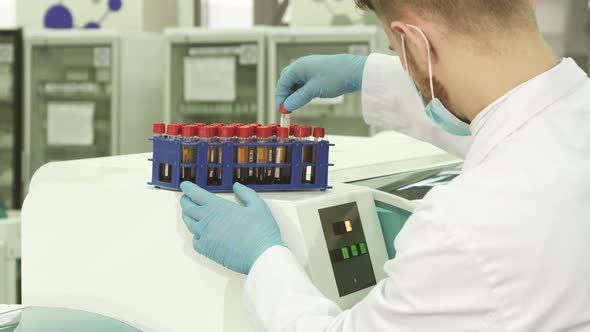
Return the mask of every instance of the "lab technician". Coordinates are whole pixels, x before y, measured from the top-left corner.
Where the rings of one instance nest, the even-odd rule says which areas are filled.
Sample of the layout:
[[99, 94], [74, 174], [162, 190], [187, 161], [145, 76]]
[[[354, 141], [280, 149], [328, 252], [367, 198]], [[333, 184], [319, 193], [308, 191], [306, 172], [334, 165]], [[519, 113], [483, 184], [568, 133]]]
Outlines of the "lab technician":
[[356, 0], [359, 6], [376, 11], [399, 58], [374, 54], [367, 58], [344, 55], [303, 57], [284, 70], [278, 84], [277, 103], [284, 102], [290, 112], [316, 97], [331, 97], [362, 89], [364, 118], [368, 123], [388, 127], [434, 144], [465, 158], [463, 173], [447, 186], [435, 188], [425, 198], [396, 239], [397, 258], [384, 264], [387, 275], [359, 304], [343, 312], [315, 288], [282, 240], [276, 222], [263, 201], [252, 191], [238, 184], [233, 189], [243, 205], [228, 202], [187, 183], [181, 185], [185, 195], [181, 200], [185, 222], [194, 236], [195, 250], [235, 271], [247, 274], [246, 291], [248, 310], [263, 331], [434, 331], [441, 332], [476, 331], [521, 332], [590, 331], [590, 80], [572, 59], [557, 59], [546, 46], [534, 19], [535, 0], [518, 0]]

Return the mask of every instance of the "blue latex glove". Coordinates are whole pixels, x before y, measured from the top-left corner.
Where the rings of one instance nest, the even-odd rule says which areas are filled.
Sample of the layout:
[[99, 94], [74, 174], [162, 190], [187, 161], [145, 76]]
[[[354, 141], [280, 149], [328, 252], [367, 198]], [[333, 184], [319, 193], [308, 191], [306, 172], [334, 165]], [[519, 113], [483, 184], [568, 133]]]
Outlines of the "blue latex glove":
[[238, 273], [248, 274], [257, 259], [269, 248], [276, 245], [286, 246], [281, 237], [278, 226], [268, 207], [255, 191], [238, 183], [234, 184], [234, 193], [244, 206], [229, 201], [212, 194], [190, 182], [183, 182], [180, 189], [185, 193], [180, 202], [183, 213], [183, 219], [190, 232], [194, 235], [193, 246], [196, 251], [216, 262]]
[[315, 98], [333, 98], [338, 97], [344, 94], [358, 91], [362, 88], [363, 72], [368, 57], [364, 56], [355, 56], [347, 54], [341, 54], [339, 55], [314, 55], [303, 57], [286, 67], [282, 72], [275, 93], [275, 102], [278, 108], [283, 101], [286, 110], [292, 112], [304, 106]]

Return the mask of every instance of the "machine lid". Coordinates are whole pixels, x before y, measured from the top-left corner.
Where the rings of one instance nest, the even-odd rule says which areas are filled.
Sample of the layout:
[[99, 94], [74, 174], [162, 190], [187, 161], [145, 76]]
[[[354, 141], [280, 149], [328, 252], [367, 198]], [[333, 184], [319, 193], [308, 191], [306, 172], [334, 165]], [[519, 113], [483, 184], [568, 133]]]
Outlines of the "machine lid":
[[141, 331], [127, 324], [108, 317], [88, 312], [76, 310], [60, 308], [38, 307], [26, 307], [21, 310], [11, 311], [0, 315], [0, 331], [5, 332], [39, 332], [46, 331], [77, 332], [82, 330], [86, 332], [101, 332], [105, 331], [114, 332], [141, 332]]

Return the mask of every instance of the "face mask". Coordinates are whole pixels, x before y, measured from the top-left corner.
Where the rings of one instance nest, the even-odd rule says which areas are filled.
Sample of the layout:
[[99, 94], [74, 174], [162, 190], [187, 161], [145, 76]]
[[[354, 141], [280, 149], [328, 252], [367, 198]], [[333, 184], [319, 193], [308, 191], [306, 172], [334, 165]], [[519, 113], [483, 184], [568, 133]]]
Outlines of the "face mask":
[[[434, 90], [431, 55], [429, 42], [426, 36], [420, 28], [410, 25], [406, 25], [409, 27], [417, 30], [421, 34], [425, 41], [427, 49], [430, 85], [432, 100], [426, 105], [425, 110], [428, 117], [441, 129], [458, 136], [471, 136], [471, 131], [469, 125], [458, 118], [447, 109], [438, 98], [435, 97]], [[401, 35], [403, 56], [405, 61], [406, 70], [409, 70], [405, 46], [405, 39], [403, 34]], [[418, 90], [418, 91], [422, 99], [422, 93]]]

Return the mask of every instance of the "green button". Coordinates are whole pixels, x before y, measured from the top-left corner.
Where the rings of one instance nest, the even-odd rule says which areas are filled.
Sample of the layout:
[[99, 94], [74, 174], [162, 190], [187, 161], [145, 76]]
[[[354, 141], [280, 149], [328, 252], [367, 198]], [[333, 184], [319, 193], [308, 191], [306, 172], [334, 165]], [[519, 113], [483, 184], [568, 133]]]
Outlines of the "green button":
[[356, 245], [352, 245], [351, 248], [352, 256], [356, 257], [357, 255], [358, 257], [358, 251]]
[[367, 252], [366, 244], [364, 243], [360, 243], [359, 245], [361, 254], [366, 254]]
[[348, 248], [344, 248], [340, 249], [342, 250], [343, 257], [345, 260], [350, 258], [349, 251], [348, 253]]

